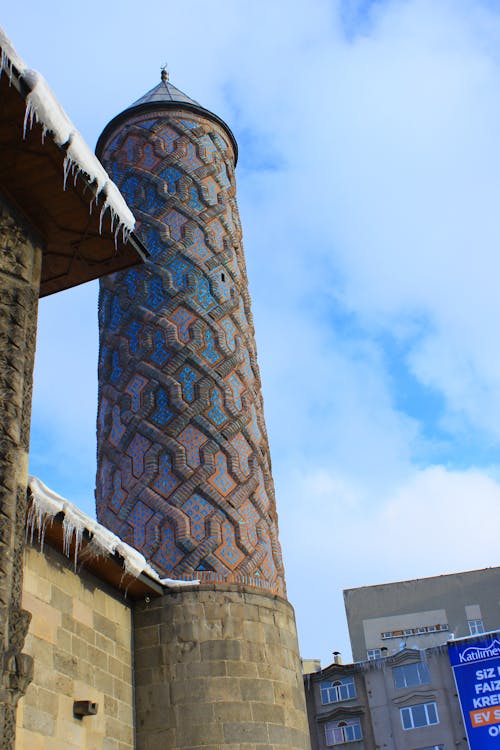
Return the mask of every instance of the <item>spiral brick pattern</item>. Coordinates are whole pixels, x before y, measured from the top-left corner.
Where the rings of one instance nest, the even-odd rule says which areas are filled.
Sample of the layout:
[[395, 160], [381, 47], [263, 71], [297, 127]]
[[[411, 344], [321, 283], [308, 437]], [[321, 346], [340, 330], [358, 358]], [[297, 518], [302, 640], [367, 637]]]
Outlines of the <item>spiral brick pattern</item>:
[[99, 520], [143, 553], [165, 576], [199, 579], [206, 582], [232, 582], [259, 587], [284, 596], [285, 590], [274, 494], [235, 188], [233, 148], [223, 128], [198, 112], [159, 108], [133, 114], [110, 133], [103, 147], [102, 160], [132, 208], [139, 224], [138, 232], [152, 256], [146, 265], [101, 280], [99, 310], [100, 345], [99, 368], [97, 508]]

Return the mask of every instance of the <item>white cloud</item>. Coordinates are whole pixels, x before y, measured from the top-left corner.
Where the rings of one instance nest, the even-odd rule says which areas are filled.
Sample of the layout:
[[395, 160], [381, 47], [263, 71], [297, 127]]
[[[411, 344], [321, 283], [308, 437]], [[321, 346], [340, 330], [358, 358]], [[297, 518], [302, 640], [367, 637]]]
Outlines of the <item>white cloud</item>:
[[341, 650], [347, 660], [350, 656], [342, 593], [342, 589], [353, 587], [500, 565], [497, 541], [497, 530], [500, 523], [500, 485], [492, 476], [476, 471], [454, 472], [437, 465], [411, 472], [390, 494], [382, 496], [364, 483], [361, 487], [355, 480], [323, 469], [308, 473], [307, 466], [299, 466], [287, 476], [282, 489], [283, 511], [280, 515], [280, 529], [284, 549], [291, 601], [301, 602], [297, 612], [300, 639], [304, 657], [322, 657], [323, 664], [329, 663], [331, 650]]
[[[476, 460], [463, 453], [459, 437], [468, 431], [478, 443], [498, 440], [500, 420], [500, 358], [498, 354], [500, 206], [500, 15], [493, 4], [471, 0], [414, 0], [373, 3], [363, 17], [361, 1], [346, 33], [338, 12], [349, 4], [323, 1], [233, 3], [227, 0], [189, 5], [150, 3], [150, 13], [137, 14], [135, 2], [122, 2], [119, 13], [92, 0], [84, 11], [49, 0], [42, 9], [18, 17], [13, 5], [3, 11], [6, 29], [30, 64], [42, 70], [87, 138], [95, 139], [107, 120], [156, 83], [159, 67], [169, 59], [173, 82], [226, 119], [240, 140], [239, 192], [278, 497], [290, 592], [305, 632], [306, 655], [311, 656], [320, 640], [337, 647], [343, 622], [342, 587], [495, 563], [493, 537], [498, 518], [498, 468], [458, 471]], [[75, 291], [43, 303], [41, 316], [47, 319], [40, 337], [34, 411], [37, 461], [66, 486], [54, 485], [59, 492], [91, 496], [94, 478], [96, 331], [95, 292]], [[448, 435], [450, 468], [435, 467], [426, 414], [404, 414], [396, 408], [401, 381], [385, 351], [384, 336], [400, 342], [408, 360], [398, 365], [443, 399], [442, 428]], [[468, 544], [456, 544], [463, 520], [479, 503], [491, 522], [485, 530], [468, 523]], [[42, 33], [51, 9], [59, 22], [56, 46]], [[88, 55], [90, 37], [99, 54]], [[430, 466], [416, 463], [423, 452]], [[51, 447], [48, 465], [43, 440]], [[68, 468], [77, 465], [77, 483]]]

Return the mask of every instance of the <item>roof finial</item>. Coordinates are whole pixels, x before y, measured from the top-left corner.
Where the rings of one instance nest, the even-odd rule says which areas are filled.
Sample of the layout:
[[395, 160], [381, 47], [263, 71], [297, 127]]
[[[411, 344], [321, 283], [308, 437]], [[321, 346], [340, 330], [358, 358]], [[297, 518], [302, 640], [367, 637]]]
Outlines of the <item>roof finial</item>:
[[161, 69], [161, 81], [165, 82], [169, 80], [169, 74], [167, 68], [167, 63], [165, 63], [163, 67]]

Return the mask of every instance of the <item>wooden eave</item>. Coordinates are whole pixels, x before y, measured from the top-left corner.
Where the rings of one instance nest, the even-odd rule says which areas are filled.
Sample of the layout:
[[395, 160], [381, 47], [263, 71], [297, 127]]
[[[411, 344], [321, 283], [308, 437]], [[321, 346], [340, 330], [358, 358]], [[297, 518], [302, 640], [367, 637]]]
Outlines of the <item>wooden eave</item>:
[[[138, 600], [143, 599], [147, 596], [156, 597], [163, 595], [164, 591], [162, 585], [142, 572], [137, 578], [126, 571], [123, 558], [117, 553], [113, 555], [100, 554], [92, 547], [90, 534], [84, 531], [83, 537], [80, 542], [76, 559], [78, 569], [85, 569], [95, 576], [123, 594], [130, 600]], [[47, 544], [64, 555], [64, 529], [63, 525], [64, 513], [62, 512], [49, 520], [44, 527], [43, 545]], [[73, 535], [69, 551], [66, 551], [70, 566], [75, 557], [75, 536]], [[37, 535], [35, 531], [33, 545], [36, 545]]]
[[95, 186], [83, 173], [78, 174], [76, 180], [70, 175], [64, 189], [64, 148], [56, 145], [49, 131], [43, 139], [42, 127], [37, 123], [23, 135], [26, 101], [29, 89], [13, 67], [11, 79], [5, 71], [0, 78], [0, 192], [24, 218], [32, 230], [42, 240], [43, 250], [40, 296], [45, 296], [129, 267], [145, 259], [149, 254], [133, 232], [125, 242], [121, 234], [115, 238], [115, 233], [111, 225], [111, 213], [106, 209], [100, 230], [100, 213], [106, 197], [101, 193], [96, 200]]

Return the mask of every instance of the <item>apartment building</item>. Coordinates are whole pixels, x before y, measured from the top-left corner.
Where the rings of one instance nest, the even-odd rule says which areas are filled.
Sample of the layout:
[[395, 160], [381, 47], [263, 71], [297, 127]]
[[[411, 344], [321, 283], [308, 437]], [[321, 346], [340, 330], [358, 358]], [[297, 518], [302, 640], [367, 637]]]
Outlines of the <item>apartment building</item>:
[[349, 589], [344, 590], [344, 600], [354, 661], [374, 659], [393, 654], [404, 648], [426, 649], [446, 643], [450, 637], [459, 638], [477, 634], [496, 629], [500, 623], [500, 566], [486, 569]]

